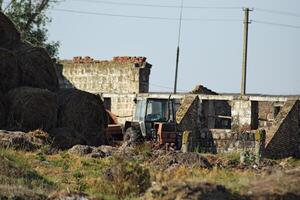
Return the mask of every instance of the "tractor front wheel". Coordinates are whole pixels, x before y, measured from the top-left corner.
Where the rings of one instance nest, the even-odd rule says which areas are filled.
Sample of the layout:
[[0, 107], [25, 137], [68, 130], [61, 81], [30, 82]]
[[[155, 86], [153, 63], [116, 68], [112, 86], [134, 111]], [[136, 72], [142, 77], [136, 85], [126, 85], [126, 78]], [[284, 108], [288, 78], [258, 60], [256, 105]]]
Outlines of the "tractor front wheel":
[[142, 140], [141, 136], [140, 131], [139, 131], [132, 127], [131, 127], [127, 129], [124, 135], [123, 141], [128, 145], [126, 146], [134, 146], [140, 143]]

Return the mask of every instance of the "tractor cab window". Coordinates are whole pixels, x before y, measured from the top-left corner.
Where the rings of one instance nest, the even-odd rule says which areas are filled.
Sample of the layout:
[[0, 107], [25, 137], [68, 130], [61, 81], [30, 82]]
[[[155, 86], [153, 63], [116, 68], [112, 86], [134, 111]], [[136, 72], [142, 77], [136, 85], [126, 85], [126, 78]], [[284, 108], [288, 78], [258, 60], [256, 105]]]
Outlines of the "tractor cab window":
[[147, 108], [146, 113], [146, 121], [158, 121], [165, 122], [169, 120], [169, 111], [168, 100], [156, 100], [150, 99], [152, 100], [148, 100]]
[[146, 110], [146, 100], [141, 100], [137, 101], [137, 103], [135, 112], [134, 119], [136, 121], [144, 121], [144, 118]]

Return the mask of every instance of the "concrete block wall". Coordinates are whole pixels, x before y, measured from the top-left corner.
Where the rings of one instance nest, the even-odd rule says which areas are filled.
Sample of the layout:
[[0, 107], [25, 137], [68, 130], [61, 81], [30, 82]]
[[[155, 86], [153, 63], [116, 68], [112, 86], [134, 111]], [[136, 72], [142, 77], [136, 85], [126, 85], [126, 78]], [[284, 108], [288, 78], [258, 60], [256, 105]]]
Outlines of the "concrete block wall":
[[247, 100], [234, 100], [230, 102], [232, 107], [231, 109], [232, 119], [232, 128], [239, 127], [243, 127], [250, 130], [251, 128], [252, 115], [251, 114], [251, 101]]
[[117, 116], [118, 122], [118, 123], [125, 124], [126, 121], [131, 121], [134, 113], [135, 106], [134, 99], [136, 97], [132, 96], [128, 96], [124, 95], [125, 96], [115, 96], [111, 97], [111, 112], [113, 113]]
[[149, 88], [149, 80], [151, 65], [147, 63], [145, 58], [141, 57], [116, 57], [111, 61], [98, 61], [93, 59], [89, 57], [85, 58], [77, 57], [72, 60], [64, 60], [60, 61], [62, 75], [75, 87], [79, 89], [93, 93], [116, 93], [120, 94], [133, 93], [139, 93], [148, 92]]

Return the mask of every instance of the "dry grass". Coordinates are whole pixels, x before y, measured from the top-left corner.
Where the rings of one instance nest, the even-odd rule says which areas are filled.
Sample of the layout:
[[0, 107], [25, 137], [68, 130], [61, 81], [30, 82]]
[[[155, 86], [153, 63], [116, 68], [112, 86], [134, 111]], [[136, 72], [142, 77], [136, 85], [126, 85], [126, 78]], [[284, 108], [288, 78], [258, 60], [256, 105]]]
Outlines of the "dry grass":
[[[288, 192], [298, 193], [298, 187], [300, 183], [300, 161], [295, 159], [286, 159], [275, 162], [289, 167], [283, 168], [274, 167], [274, 171], [231, 168], [222, 168], [217, 165], [210, 169], [173, 164], [163, 171], [147, 162], [151, 154], [148, 147], [141, 147], [135, 152], [137, 155], [129, 158], [117, 156], [97, 159], [72, 155], [64, 151], [54, 155], [47, 155], [40, 152], [33, 153], [3, 149], [0, 150], [1, 171], [0, 174], [0, 194], [8, 193], [15, 188], [22, 188], [17, 191], [27, 195], [44, 194], [53, 194], [59, 192], [82, 192], [94, 197], [99, 197], [105, 199], [128, 199], [139, 198], [150, 185], [151, 180], [158, 183], [175, 182], [205, 182], [223, 185], [233, 193], [242, 195], [254, 193], [257, 194], [284, 194]], [[237, 155], [216, 156], [214, 155], [203, 155], [213, 162], [235, 163], [238, 159]]]

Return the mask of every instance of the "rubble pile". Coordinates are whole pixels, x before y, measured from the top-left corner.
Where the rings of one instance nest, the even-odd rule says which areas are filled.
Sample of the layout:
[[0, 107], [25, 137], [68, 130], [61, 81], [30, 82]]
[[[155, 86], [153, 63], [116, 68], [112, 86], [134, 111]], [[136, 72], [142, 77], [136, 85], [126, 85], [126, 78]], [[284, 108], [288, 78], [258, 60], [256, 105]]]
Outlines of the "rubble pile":
[[[45, 49], [33, 45], [20, 39], [20, 34], [12, 22], [4, 14], [0, 12], [0, 130], [19, 131], [27, 132], [40, 129], [49, 133], [56, 148], [62, 149], [69, 148], [76, 144], [85, 144], [97, 146], [105, 143], [104, 130], [106, 125], [105, 114], [103, 103], [98, 96], [85, 92], [74, 89], [72, 90], [60, 90], [54, 61], [50, 57]], [[90, 57], [84, 59], [90, 61]]]

